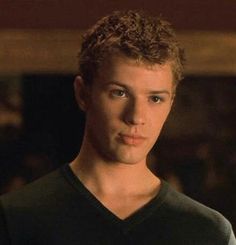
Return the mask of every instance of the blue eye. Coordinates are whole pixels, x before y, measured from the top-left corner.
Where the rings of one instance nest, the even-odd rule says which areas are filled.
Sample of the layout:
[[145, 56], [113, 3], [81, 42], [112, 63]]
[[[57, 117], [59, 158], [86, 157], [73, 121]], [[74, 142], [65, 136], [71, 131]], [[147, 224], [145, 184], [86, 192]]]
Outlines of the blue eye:
[[123, 90], [117, 89], [115, 89], [111, 91], [111, 95], [114, 97], [126, 97], [126, 92]]

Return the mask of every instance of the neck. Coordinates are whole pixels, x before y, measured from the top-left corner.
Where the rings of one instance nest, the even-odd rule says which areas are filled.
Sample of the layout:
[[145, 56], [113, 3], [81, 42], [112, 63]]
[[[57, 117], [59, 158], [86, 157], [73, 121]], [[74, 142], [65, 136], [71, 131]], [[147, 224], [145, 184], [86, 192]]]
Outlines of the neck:
[[98, 194], [100, 193], [105, 194], [109, 194], [122, 193], [125, 195], [134, 195], [142, 193], [149, 193], [151, 196], [151, 193], [157, 191], [160, 184], [160, 180], [150, 171], [146, 164], [146, 159], [138, 163], [134, 164], [127, 164], [115, 162], [109, 162], [100, 157], [98, 153], [90, 148], [87, 144], [82, 144], [81, 150], [79, 154], [76, 158], [70, 165], [72, 170], [75, 174], [88, 189], [94, 193]]
[[74, 161], [70, 164], [73, 171], [89, 191], [109, 210], [114, 214], [121, 219], [127, 218], [141, 208], [153, 198], [156, 196], [159, 191], [160, 185], [160, 180], [155, 176], [151, 172], [146, 165], [146, 159], [135, 164], [131, 164], [108, 161], [101, 156], [90, 144], [83, 142], [80, 153]]

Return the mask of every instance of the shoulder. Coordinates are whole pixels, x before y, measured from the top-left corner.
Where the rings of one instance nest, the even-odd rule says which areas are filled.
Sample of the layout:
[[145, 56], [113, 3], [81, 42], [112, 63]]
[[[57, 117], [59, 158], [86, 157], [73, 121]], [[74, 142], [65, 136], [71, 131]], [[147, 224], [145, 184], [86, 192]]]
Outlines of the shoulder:
[[192, 218], [196, 217], [203, 220], [210, 221], [219, 222], [226, 221], [226, 219], [220, 213], [213, 209], [187, 196], [186, 195], [175, 190], [171, 187], [169, 185], [169, 188], [166, 197], [165, 204], [169, 210], [171, 210], [177, 214], [178, 215], [188, 218]]
[[[8, 236], [16, 239], [29, 236], [27, 235], [33, 236], [33, 233], [37, 233], [43, 226], [47, 226], [51, 217], [58, 218], [64, 208], [63, 203], [70, 198], [73, 198], [73, 189], [66, 180], [62, 172], [61, 168], [60, 168], [35, 181], [25, 186], [21, 189], [4, 195], [0, 197], [0, 235], [4, 237]], [[33, 231], [29, 235], [28, 233], [29, 229]], [[1, 234], [1, 233], [5, 231], [5, 235]], [[1, 244], [1, 237], [0, 244]]]
[[52, 172], [25, 186], [19, 190], [8, 193], [0, 197], [0, 202], [3, 210], [7, 213], [12, 213], [14, 209], [18, 211], [17, 212], [26, 210], [30, 211], [30, 207], [32, 210], [36, 210], [42, 207], [42, 203], [46, 207], [49, 199], [51, 202], [55, 201], [67, 187], [67, 183], [64, 177], [61, 173], [61, 169], [57, 169]]
[[175, 226], [177, 230], [180, 229], [185, 229], [186, 233], [190, 236], [194, 237], [195, 236], [199, 237], [200, 236], [205, 240], [209, 239], [210, 242], [211, 239], [218, 240], [220, 244], [228, 244], [227, 242], [229, 239], [232, 229], [230, 222], [220, 213], [198, 202], [183, 194], [176, 191], [171, 187], [167, 183], [168, 189], [165, 200], [163, 204], [165, 214], [169, 217], [169, 221], [171, 225]]
[[23, 234], [23, 231], [29, 229], [26, 224], [32, 224], [31, 219], [37, 219], [41, 212], [42, 208], [40, 207], [43, 200], [44, 204], [52, 192], [55, 192], [55, 188], [54, 183], [58, 183], [60, 178], [58, 171], [55, 171], [37, 180], [32, 183], [27, 185], [20, 189], [20, 190], [5, 194], [0, 197], [0, 244], [10, 244], [10, 240], [9, 237], [15, 237], [11, 235], [17, 232]]

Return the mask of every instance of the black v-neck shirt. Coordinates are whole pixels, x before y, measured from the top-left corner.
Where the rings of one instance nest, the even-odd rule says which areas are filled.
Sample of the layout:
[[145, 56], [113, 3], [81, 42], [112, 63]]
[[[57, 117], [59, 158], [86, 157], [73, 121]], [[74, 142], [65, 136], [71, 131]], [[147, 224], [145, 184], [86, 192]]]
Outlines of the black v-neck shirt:
[[119, 227], [125, 233], [134, 226], [143, 221], [149, 216], [161, 205], [162, 201], [167, 192], [168, 188], [168, 184], [164, 181], [162, 182], [162, 186], [158, 195], [140, 209], [133, 214], [128, 217], [129, 218], [121, 219], [114, 214], [108, 209], [89, 191], [74, 174], [68, 165], [66, 165], [64, 170], [65, 176], [70, 184], [82, 195], [83, 195], [86, 200], [92, 205], [93, 205], [102, 216], [110, 222]]
[[54, 245], [120, 245], [133, 244], [137, 245], [176, 244], [192, 245], [196, 244], [203, 245], [207, 244], [218, 245], [232, 245], [236, 244], [230, 223], [221, 215], [217, 212], [177, 192], [166, 182], [162, 180], [159, 194], [137, 211], [127, 218], [123, 220], [119, 218], [103, 205], [81, 182], [73, 173], [68, 164], [53, 172], [18, 191], [0, 197], [0, 245], [23, 245], [27, 244], [42, 245], [47, 244]]

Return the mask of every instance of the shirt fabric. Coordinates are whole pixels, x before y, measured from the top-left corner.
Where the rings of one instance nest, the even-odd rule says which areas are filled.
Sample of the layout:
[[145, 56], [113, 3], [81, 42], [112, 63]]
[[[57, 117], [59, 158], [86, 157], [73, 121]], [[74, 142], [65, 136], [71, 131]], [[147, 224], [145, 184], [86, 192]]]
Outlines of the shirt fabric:
[[61, 245], [155, 245], [159, 244], [164, 245], [177, 244], [186, 245], [236, 245], [235, 238], [230, 223], [219, 213], [203, 205], [176, 191], [166, 182], [162, 179], [160, 191], [157, 196], [129, 217], [123, 220], [120, 219], [104, 206], [80, 181], [74, 174], [68, 165], [66, 165], [26, 186], [22, 190], [4, 195], [0, 198], [0, 244], [3, 245], [50, 245], [54, 244]]

